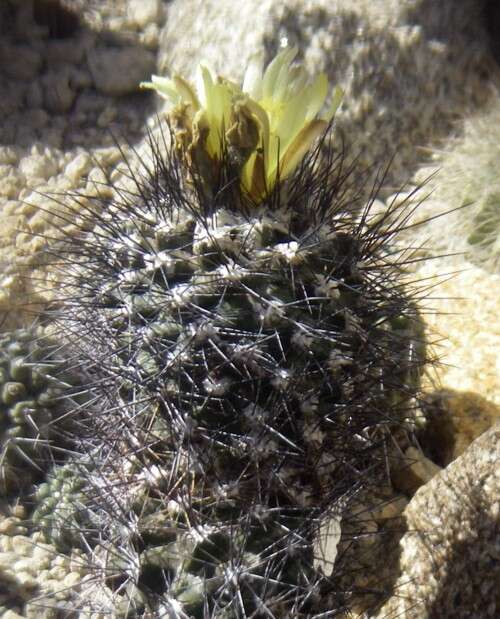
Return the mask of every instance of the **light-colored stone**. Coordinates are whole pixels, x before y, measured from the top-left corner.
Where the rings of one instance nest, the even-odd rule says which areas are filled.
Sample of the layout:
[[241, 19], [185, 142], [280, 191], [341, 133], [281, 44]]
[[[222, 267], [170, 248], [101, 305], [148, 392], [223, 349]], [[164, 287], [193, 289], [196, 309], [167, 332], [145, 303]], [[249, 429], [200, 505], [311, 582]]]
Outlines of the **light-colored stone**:
[[409, 619], [496, 619], [500, 614], [500, 520], [499, 506], [500, 488], [500, 426], [497, 425], [474, 441], [467, 451], [416, 493], [405, 511], [407, 530], [401, 541], [400, 576], [394, 588], [394, 595], [379, 611], [377, 618], [402, 617]]
[[25, 184], [26, 180], [24, 176], [14, 169], [10, 169], [2, 178], [0, 185], [0, 197], [10, 200], [18, 198], [20, 192]]
[[99, 47], [88, 51], [88, 64], [96, 89], [106, 95], [119, 96], [138, 91], [140, 82], [149, 79], [151, 74], [155, 72], [155, 55], [149, 51], [139, 47]]
[[7, 610], [3, 615], [3, 618], [6, 619], [25, 619], [24, 617], [16, 612], [11, 610]]
[[128, 2], [127, 13], [130, 24], [140, 29], [145, 27], [152, 23], [156, 23], [159, 21], [161, 14], [161, 4], [160, 0], [129, 0]]
[[19, 171], [26, 177], [46, 180], [58, 172], [58, 163], [48, 150], [44, 152], [40, 152], [37, 148], [33, 148], [31, 154], [22, 158], [19, 164]]
[[83, 176], [87, 174], [91, 168], [92, 162], [90, 157], [87, 152], [82, 152], [77, 155], [65, 168], [65, 176], [70, 179], [72, 183], [76, 186], [81, 178]]
[[[500, 404], [500, 323], [499, 319], [500, 274], [491, 272], [471, 263], [463, 255], [442, 259], [435, 259], [420, 263], [417, 276], [425, 282], [432, 282], [433, 288], [429, 293], [429, 298], [422, 303], [430, 309], [426, 313], [426, 321], [429, 327], [429, 339], [438, 342], [435, 352], [443, 362], [438, 371], [443, 387], [457, 391], [469, 391], [477, 393], [496, 404]], [[437, 212], [444, 212], [455, 207], [454, 202], [443, 203]], [[447, 230], [447, 222], [445, 218], [436, 223], [441, 230]], [[413, 243], [421, 242], [420, 232], [416, 229]], [[432, 246], [432, 241], [427, 240], [427, 246]], [[443, 252], [453, 251], [450, 247]], [[447, 233], [440, 236], [448, 237]]]
[[148, 49], [152, 50], [156, 50], [159, 44], [160, 30], [159, 26], [155, 22], [147, 26], [140, 34], [139, 38], [141, 45]]
[[[19, 159], [19, 151], [13, 146], [0, 146], [0, 165], [16, 164]], [[3, 176], [1, 169], [0, 171], [0, 177]], [[7, 170], [5, 168], [5, 173]]]
[[[58, 615], [57, 600], [68, 601], [73, 600], [73, 608], [78, 590], [86, 570], [82, 554], [76, 551], [70, 556], [58, 554], [55, 548], [43, 541], [38, 534], [28, 536], [21, 520], [12, 516], [6, 517], [0, 514], [0, 613], [2, 609], [2, 594], [7, 588], [9, 598], [13, 598], [25, 617], [36, 619], [49, 619]], [[2, 612], [2, 617], [7, 616]]]

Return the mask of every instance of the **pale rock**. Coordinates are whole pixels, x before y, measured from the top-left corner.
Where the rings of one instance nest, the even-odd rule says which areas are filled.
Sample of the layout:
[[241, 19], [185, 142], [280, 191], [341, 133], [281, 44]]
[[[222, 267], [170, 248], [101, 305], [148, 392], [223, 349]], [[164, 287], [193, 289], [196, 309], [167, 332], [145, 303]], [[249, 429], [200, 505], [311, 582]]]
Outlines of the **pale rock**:
[[144, 28], [150, 24], [158, 22], [161, 15], [161, 4], [160, 0], [129, 0], [127, 10], [127, 14], [130, 24], [134, 26], [138, 29]]
[[5, 177], [0, 175], [1, 180], [0, 185], [0, 196], [7, 199], [12, 200], [17, 199], [21, 190], [25, 184], [26, 180], [25, 176], [17, 171], [18, 170], [10, 169]]
[[26, 177], [46, 180], [58, 173], [58, 163], [48, 150], [48, 149], [41, 153], [38, 149], [33, 148], [31, 154], [22, 158], [19, 164], [19, 171]]
[[497, 618], [500, 614], [500, 526], [499, 518], [500, 474], [500, 425], [496, 425], [474, 441], [466, 451], [438, 475], [417, 491], [404, 513], [407, 523], [407, 531], [401, 539], [400, 575], [394, 587], [394, 594], [377, 614], [377, 618], [402, 617], [409, 619], [444, 619]]
[[90, 71], [96, 89], [106, 95], [119, 96], [138, 91], [140, 82], [149, 79], [151, 74], [155, 72], [155, 57], [153, 53], [140, 47], [126, 46], [128, 47], [100, 47], [90, 50], [87, 57]]
[[341, 518], [332, 516], [322, 523], [318, 531], [314, 546], [314, 564], [316, 569], [321, 569], [324, 575], [329, 575], [332, 573], [337, 554], [337, 549], [341, 536]]
[[80, 180], [82, 176], [87, 175], [92, 165], [92, 161], [88, 153], [82, 152], [77, 155], [71, 162], [66, 165], [64, 173], [67, 178], [71, 180], [72, 184], [76, 186]]
[[156, 23], [150, 23], [140, 34], [139, 39], [141, 44], [148, 49], [154, 50], [158, 47], [160, 34], [160, 29]]
[[55, 548], [48, 544], [41, 542], [39, 535], [35, 534], [30, 537], [18, 533], [23, 529], [21, 520], [12, 517], [6, 518], [0, 515], [0, 587], [4, 586], [3, 579], [8, 583], [10, 595], [25, 602], [26, 606], [23, 611], [27, 617], [35, 619], [54, 617], [57, 612], [52, 605], [56, 599], [70, 602], [78, 588], [78, 584], [83, 578], [85, 569], [82, 555], [76, 552], [71, 557], [58, 554]]
[[24, 617], [16, 612], [11, 610], [7, 610], [3, 615], [3, 619], [25, 619]]
[[[0, 165], [17, 164], [19, 159], [19, 155], [18, 151], [15, 147], [11, 146], [0, 146]], [[3, 175], [3, 173], [7, 171], [7, 169], [3, 170], [0, 170], [0, 179]]]

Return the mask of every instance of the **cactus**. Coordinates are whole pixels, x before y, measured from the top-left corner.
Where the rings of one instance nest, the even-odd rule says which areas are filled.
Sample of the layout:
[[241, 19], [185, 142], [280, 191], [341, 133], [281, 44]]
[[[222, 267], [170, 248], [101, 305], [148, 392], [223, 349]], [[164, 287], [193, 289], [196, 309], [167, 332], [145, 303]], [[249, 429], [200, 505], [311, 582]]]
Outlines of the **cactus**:
[[1, 396], [0, 463], [1, 487], [3, 493], [12, 492], [15, 488], [25, 487], [38, 476], [50, 461], [48, 448], [61, 429], [63, 415], [69, 408], [65, 402], [65, 395], [69, 395], [69, 385], [70, 375], [63, 367], [62, 355], [56, 343], [36, 329], [25, 329], [0, 334], [0, 392]]
[[46, 540], [63, 553], [70, 553], [72, 549], [84, 546], [88, 541], [88, 536], [85, 532], [90, 529], [91, 515], [90, 511], [91, 497], [85, 494], [86, 478], [92, 464], [75, 461], [71, 461], [67, 464], [53, 467], [46, 481], [37, 487], [34, 498], [34, 508], [31, 519], [34, 528], [42, 532]]
[[[65, 275], [67, 293], [55, 320], [79, 356], [84, 372], [95, 377], [84, 442], [98, 450], [94, 471], [85, 477], [100, 510], [100, 541], [88, 534], [95, 562], [101, 562], [103, 578], [118, 598], [114, 617], [152, 612], [152, 616], [191, 617], [328, 617], [345, 607], [349, 597], [337, 588], [334, 567], [319, 566], [313, 549], [320, 529], [327, 519], [340, 516], [356, 491], [384, 475], [387, 444], [391, 429], [411, 418], [426, 357], [423, 323], [416, 306], [416, 285], [404, 282], [406, 253], [391, 242], [407, 218], [405, 203], [394, 206], [386, 216], [375, 218], [361, 204], [355, 171], [343, 169], [343, 153], [320, 156], [322, 143], [285, 177], [263, 165], [263, 182], [258, 182], [258, 159], [244, 151], [243, 129], [255, 137], [262, 130], [237, 107], [241, 132], [221, 137], [220, 151], [196, 129], [193, 118], [182, 118], [185, 131], [176, 134], [178, 142], [165, 152], [162, 141], [151, 140], [153, 164], [132, 175], [133, 187], [120, 191], [112, 205], [98, 201], [87, 208], [80, 235], [58, 250], [58, 257], [73, 255]], [[180, 106], [170, 120], [178, 125], [186, 107]]]

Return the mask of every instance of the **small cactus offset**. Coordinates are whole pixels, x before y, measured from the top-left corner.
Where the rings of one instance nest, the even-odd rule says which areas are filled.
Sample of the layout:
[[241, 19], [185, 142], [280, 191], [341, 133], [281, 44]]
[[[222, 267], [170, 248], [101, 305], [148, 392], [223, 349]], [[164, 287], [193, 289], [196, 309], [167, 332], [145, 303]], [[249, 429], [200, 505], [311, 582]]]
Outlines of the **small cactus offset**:
[[181, 78], [155, 78], [150, 85], [175, 104], [168, 115], [174, 143], [151, 139], [152, 165], [132, 175], [133, 184], [109, 206], [103, 201], [89, 207], [80, 235], [58, 253], [74, 256], [64, 274], [67, 292], [55, 318], [86, 374], [94, 378], [83, 448], [95, 453], [93, 469], [84, 478], [93, 491], [99, 535], [89, 531], [89, 550], [116, 602], [113, 616], [224, 618], [253, 617], [330, 617], [346, 608], [349, 597], [336, 587], [334, 556], [329, 567], [316, 558], [315, 541], [327, 519], [339, 518], [356, 490], [383, 477], [389, 432], [412, 417], [426, 356], [423, 324], [415, 304], [416, 284], [405, 283], [405, 255], [391, 241], [408, 217], [403, 203], [378, 220], [363, 205], [355, 171], [343, 168], [344, 158], [324, 142], [311, 150], [312, 141], [327, 129], [339, 101], [338, 91], [326, 118], [316, 117], [328, 92], [324, 75], [310, 83], [303, 69], [291, 66], [295, 51], [285, 49], [258, 80], [255, 69], [248, 74], [242, 89], [202, 68], [198, 93]]
[[57, 344], [38, 329], [24, 329], [0, 334], [0, 401], [1, 411], [0, 434], [0, 483], [1, 493], [7, 493], [28, 486], [50, 462], [48, 447], [53, 447], [52, 442], [60, 430], [57, 426], [70, 407], [65, 398], [69, 392], [70, 374], [64, 370], [62, 355]]
[[72, 549], [78, 548], [85, 545], [88, 540], [88, 535], [85, 531], [91, 530], [89, 526], [92, 517], [91, 510], [91, 497], [84, 493], [87, 486], [86, 479], [92, 464], [74, 461], [53, 467], [46, 480], [37, 487], [33, 502], [34, 509], [31, 518], [34, 528], [42, 532], [46, 540], [52, 544], [61, 552], [70, 553]]

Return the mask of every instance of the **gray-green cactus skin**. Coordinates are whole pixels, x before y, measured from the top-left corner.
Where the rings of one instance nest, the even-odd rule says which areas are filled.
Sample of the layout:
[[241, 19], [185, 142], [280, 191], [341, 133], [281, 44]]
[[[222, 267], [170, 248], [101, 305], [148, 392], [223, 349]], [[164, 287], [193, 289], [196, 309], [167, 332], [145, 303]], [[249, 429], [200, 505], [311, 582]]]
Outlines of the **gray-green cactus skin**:
[[[173, 617], [318, 617], [345, 602], [335, 588], [334, 572], [326, 574], [314, 564], [314, 537], [325, 518], [340, 511], [358, 486], [373, 482], [385, 469], [386, 441], [391, 429], [411, 417], [426, 356], [423, 324], [403, 277], [404, 266], [386, 246], [404, 220], [395, 213], [393, 229], [346, 202], [341, 165], [332, 159], [321, 173], [311, 159], [259, 206], [249, 204], [231, 182], [223, 182], [213, 195], [182, 179], [175, 153], [156, 158], [154, 169], [135, 177], [136, 185], [104, 216], [99, 204], [71, 248], [79, 267], [68, 271], [71, 290], [60, 317], [61, 331], [76, 334], [85, 370], [99, 368], [95, 390], [107, 404], [107, 414], [89, 415], [89, 437], [98, 435], [103, 445], [100, 486], [119, 508], [102, 508], [110, 521], [120, 520], [120, 532], [108, 524], [109, 537], [103, 544], [116, 550], [106, 575], [115, 570], [117, 597], [131, 610], [138, 595], [137, 606]], [[133, 500], [125, 490], [134, 476], [124, 464], [132, 462], [142, 473], [147, 493]], [[118, 560], [128, 547], [134, 560]], [[122, 470], [123, 482], [116, 485], [117, 470]], [[125, 578], [136, 593], [122, 585]]]
[[57, 422], [67, 410], [64, 401], [64, 395], [69, 389], [69, 373], [64, 370], [62, 356], [56, 343], [48, 337], [44, 336], [40, 329], [32, 328], [0, 334], [0, 487], [3, 494], [26, 486], [39, 476], [40, 472], [46, 468], [49, 453], [48, 448], [57, 434]]
[[46, 480], [37, 487], [33, 502], [34, 509], [31, 519], [34, 529], [43, 532], [47, 542], [53, 544], [61, 553], [70, 553], [72, 549], [80, 547], [88, 541], [87, 531], [91, 531], [91, 517], [89, 505], [92, 499], [85, 493], [86, 481], [91, 465], [72, 461], [60, 466], [54, 466]]

